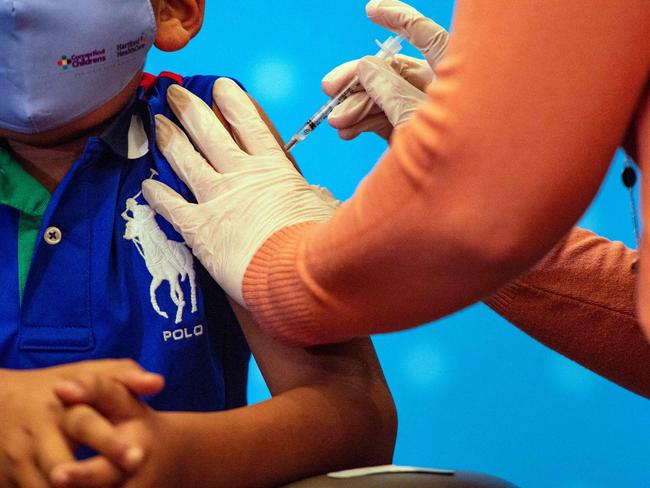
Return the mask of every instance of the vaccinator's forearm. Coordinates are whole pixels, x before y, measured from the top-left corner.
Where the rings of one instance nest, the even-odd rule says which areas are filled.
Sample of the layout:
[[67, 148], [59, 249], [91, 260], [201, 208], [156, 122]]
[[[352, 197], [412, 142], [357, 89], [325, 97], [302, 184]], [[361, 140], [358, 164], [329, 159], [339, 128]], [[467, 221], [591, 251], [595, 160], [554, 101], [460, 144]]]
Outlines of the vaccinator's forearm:
[[437, 70], [438, 80], [430, 86], [428, 102], [422, 106], [415, 118], [396, 132], [389, 152], [331, 221], [321, 224], [304, 224], [278, 232], [256, 253], [244, 280], [244, 298], [262, 328], [294, 345], [333, 342], [355, 336], [401, 329], [422, 324], [462, 308], [489, 295], [529, 269], [555, 246], [577, 221], [598, 190], [612, 158], [638, 108], [650, 66], [647, 37], [650, 30], [650, 11], [646, 0], [612, 2], [605, 0], [551, 0], [543, 2], [513, 2], [506, 0], [459, 0], [449, 51]]
[[501, 290], [485, 302], [494, 310], [523, 331], [554, 350], [628, 389], [650, 398], [650, 344], [646, 341], [638, 321], [635, 306], [635, 296], [638, 254], [618, 242], [611, 242], [588, 231], [577, 228], [530, 272]]

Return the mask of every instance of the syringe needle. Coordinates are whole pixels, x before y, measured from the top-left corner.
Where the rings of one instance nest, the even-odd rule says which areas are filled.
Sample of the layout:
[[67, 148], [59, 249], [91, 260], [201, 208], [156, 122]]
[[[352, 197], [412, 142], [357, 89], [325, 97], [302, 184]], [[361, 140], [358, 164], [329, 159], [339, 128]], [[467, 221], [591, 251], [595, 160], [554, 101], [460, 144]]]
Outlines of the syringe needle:
[[285, 149], [285, 151], [289, 152], [300, 142], [296, 136], [294, 136], [286, 145], [284, 149]]

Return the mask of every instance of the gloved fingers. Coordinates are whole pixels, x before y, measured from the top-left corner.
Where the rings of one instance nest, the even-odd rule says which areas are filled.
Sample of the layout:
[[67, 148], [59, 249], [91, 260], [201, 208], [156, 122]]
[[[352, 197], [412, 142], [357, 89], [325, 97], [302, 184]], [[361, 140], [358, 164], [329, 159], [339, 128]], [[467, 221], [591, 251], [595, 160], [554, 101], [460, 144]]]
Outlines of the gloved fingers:
[[322, 81], [322, 89], [328, 96], [333, 97], [343, 90], [352, 80], [357, 75], [357, 67], [359, 60], [354, 60], [343, 64], [335, 68], [326, 75], [325, 76]]
[[197, 152], [187, 136], [178, 126], [162, 115], [156, 115], [156, 138], [158, 146], [174, 171], [188, 186], [192, 191], [200, 204], [214, 197], [214, 183], [221, 178], [221, 174], [205, 160], [201, 154]]
[[432, 68], [436, 66], [445, 53], [449, 42], [449, 35], [447, 31], [431, 19], [427, 18], [414, 8], [398, 0], [371, 0], [367, 5], [366, 10], [369, 18], [374, 22], [396, 33], [405, 35], [409, 42], [423, 54]]
[[328, 119], [331, 126], [336, 129], [343, 129], [348, 128], [358, 123], [371, 114], [380, 111], [372, 99], [364, 92], [354, 94], [333, 110]]
[[351, 140], [366, 132], [373, 132], [388, 141], [393, 131], [393, 127], [384, 112], [368, 117], [357, 124], [345, 129], [339, 130], [339, 136], [345, 140]]
[[393, 126], [395, 130], [415, 117], [416, 113], [422, 105], [426, 103], [427, 98], [426, 94], [418, 90], [412, 92], [412, 96], [404, 99], [405, 102], [401, 111], [399, 119], [395, 120]]
[[[370, 116], [382, 113], [383, 109], [366, 93], [366, 87], [362, 85], [363, 91], [354, 94], [340, 105], [334, 109], [329, 118], [330, 125], [338, 130], [350, 128]], [[383, 66], [386, 73], [392, 72], [389, 78], [399, 77], [399, 72], [400, 66], [393, 61], [384, 60], [374, 57], [372, 59], [378, 64]], [[376, 78], [375, 83], [380, 84], [383, 80]], [[360, 60], [357, 64], [357, 75], [359, 72]], [[405, 80], [404, 84], [409, 84]], [[392, 128], [388, 128], [389, 133]]]
[[358, 69], [359, 77], [368, 95], [378, 106], [382, 108], [388, 119], [394, 126], [393, 122], [399, 119], [400, 112], [402, 105], [400, 98], [403, 90], [403, 85], [411, 85], [397, 74], [383, 62], [372, 57], [366, 57], [360, 61]]
[[360, 61], [358, 70], [360, 79], [368, 94], [374, 101], [383, 110], [393, 127], [397, 127], [411, 116], [417, 106], [426, 99], [426, 94], [416, 88], [397, 74], [389, 67], [375, 58], [367, 57]]
[[[426, 60], [400, 54], [397, 54], [390, 63], [391, 67], [405, 79], [424, 92], [428, 86], [435, 78], [435, 74], [429, 65]], [[358, 68], [359, 60], [354, 60], [341, 65], [334, 69], [323, 78], [322, 82], [322, 86], [324, 93], [331, 97], [337, 95], [358, 73]], [[363, 91], [360, 87], [359, 91]]]
[[171, 85], [168, 90], [167, 95], [169, 103], [173, 111], [196, 146], [215, 168], [221, 173], [240, 169], [247, 156], [237, 144], [233, 137], [219, 120], [216, 115], [206, 103], [195, 95], [178, 85]]
[[[341, 137], [346, 140], [354, 139], [362, 132], [372, 131], [388, 140], [391, 136], [393, 127], [386, 117], [374, 117], [366, 125], [364, 121], [374, 115], [381, 114], [383, 109], [367, 94], [365, 90], [354, 94], [344, 102], [333, 110], [329, 117], [329, 124], [338, 130]], [[374, 85], [384, 84], [388, 87], [393, 84], [398, 87], [405, 86], [393, 94], [399, 102], [401, 93], [406, 90], [413, 91], [406, 84], [398, 82], [398, 78], [388, 72], [391, 71], [402, 78], [416, 89], [423, 93], [434, 77], [434, 73], [425, 60], [404, 56], [399, 56], [390, 61], [373, 58], [376, 63], [384, 66], [385, 70], [374, 79]], [[333, 93], [349, 82], [352, 77], [358, 74], [360, 61], [355, 61], [341, 66], [328, 75], [324, 82], [324, 86]], [[403, 114], [409, 111], [405, 108], [403, 112], [389, 118], [400, 122], [404, 120]], [[357, 70], [352, 74], [351, 69]], [[380, 79], [385, 76], [385, 80]]]
[[425, 59], [420, 59], [400, 54], [398, 54], [394, 59], [391, 64], [394, 70], [398, 72], [404, 79], [423, 92], [425, 92], [427, 88], [435, 78], [435, 74]]
[[142, 184], [143, 195], [152, 209], [172, 224], [177, 231], [185, 238], [189, 246], [193, 248], [194, 232], [189, 232], [186, 227], [190, 226], [194, 216], [195, 205], [190, 204], [181, 196], [166, 185], [154, 180], [147, 180]]
[[352, 128], [346, 129], [342, 129], [338, 131], [339, 136], [342, 140], [346, 141], [350, 141], [355, 139], [364, 132], [355, 129], [357, 128], [353, 127]]
[[286, 159], [283, 149], [279, 144], [248, 95], [233, 81], [227, 78], [221, 78], [215, 82], [213, 89], [213, 97], [215, 102], [243, 145], [245, 151], [254, 156], [261, 156], [274, 155]]

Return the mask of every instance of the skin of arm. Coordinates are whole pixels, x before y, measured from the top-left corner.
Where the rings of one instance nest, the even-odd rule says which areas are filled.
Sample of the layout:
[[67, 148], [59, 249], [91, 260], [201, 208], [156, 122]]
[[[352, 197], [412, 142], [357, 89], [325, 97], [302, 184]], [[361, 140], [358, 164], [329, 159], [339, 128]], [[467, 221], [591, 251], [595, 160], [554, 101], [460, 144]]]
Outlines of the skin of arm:
[[[290, 479], [297, 479], [318, 473], [345, 468], [387, 463], [391, 461], [396, 432], [396, 412], [370, 339], [358, 339], [345, 344], [326, 346], [305, 350], [289, 348], [263, 334], [248, 312], [233, 303], [234, 308], [274, 399], [268, 402], [239, 413], [242, 431], [252, 441], [266, 431], [260, 452], [256, 456], [246, 448], [248, 458], [253, 464], [268, 463], [259, 475], [266, 477], [290, 465]], [[271, 480], [259, 479], [260, 486], [272, 485]], [[275, 481], [287, 481], [287, 474]], [[239, 467], [242, 474], [251, 472]], [[272, 425], [275, 434], [268, 430]]]
[[[84, 462], [60, 465], [52, 474], [55, 486], [62, 488], [91, 486], [160, 487], [194, 486], [199, 487], [257, 487], [274, 486], [328, 471], [390, 462], [395, 441], [396, 417], [394, 406], [370, 341], [361, 338], [346, 344], [319, 347], [306, 350], [289, 348], [262, 334], [248, 312], [233, 304], [234, 309], [273, 396], [271, 400], [252, 406], [219, 413], [162, 413], [154, 411], [129, 396], [130, 406], [122, 407], [125, 390], [90, 377], [82, 378], [77, 384], [84, 392], [79, 396], [59, 391], [69, 407], [63, 425], [67, 435], [78, 443], [88, 445], [103, 454], [124, 443], [140, 446], [148, 456], [142, 468], [130, 476], [117, 470], [100, 457]], [[115, 425], [110, 426], [104, 416]]]
[[[244, 298], [262, 327], [286, 341], [301, 345], [336, 341], [359, 335], [397, 330], [429, 322], [484, 298], [533, 266], [570, 230], [596, 194], [614, 154], [633, 118], [650, 69], [650, 48], [646, 40], [650, 26], [650, 10], [645, 0], [627, 2], [583, 1], [510, 2], [505, 0], [459, 0], [449, 51], [438, 69], [438, 80], [429, 87], [429, 99], [412, 121], [396, 131], [390, 151], [331, 221], [288, 229], [271, 237], [252, 261], [244, 282]], [[335, 325], [325, 323], [325, 317], [338, 317]], [[287, 257], [281, 261], [271, 257], [279, 254]]]
[[635, 295], [638, 253], [617, 242], [611, 242], [583, 229], [574, 228], [564, 240], [531, 271], [502, 289], [486, 301], [487, 305], [530, 336], [602, 376], [640, 395], [650, 398], [650, 345], [644, 337], [635, 308]]

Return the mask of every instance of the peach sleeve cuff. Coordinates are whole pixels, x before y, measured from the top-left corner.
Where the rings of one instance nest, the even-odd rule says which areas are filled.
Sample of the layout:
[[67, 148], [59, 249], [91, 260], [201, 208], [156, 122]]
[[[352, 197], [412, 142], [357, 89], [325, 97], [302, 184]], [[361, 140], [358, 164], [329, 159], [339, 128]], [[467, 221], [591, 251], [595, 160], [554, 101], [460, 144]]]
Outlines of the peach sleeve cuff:
[[271, 236], [257, 252], [248, 268], [244, 278], [243, 289], [246, 305], [266, 332], [275, 337], [281, 337], [283, 342], [292, 345], [304, 345], [315, 341], [311, 333], [314, 322], [314, 302], [310, 298], [301, 269], [301, 250], [307, 237], [319, 223], [310, 222], [295, 225], [284, 229]]

